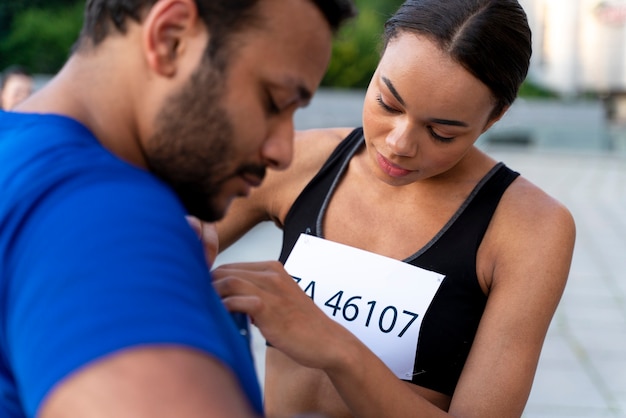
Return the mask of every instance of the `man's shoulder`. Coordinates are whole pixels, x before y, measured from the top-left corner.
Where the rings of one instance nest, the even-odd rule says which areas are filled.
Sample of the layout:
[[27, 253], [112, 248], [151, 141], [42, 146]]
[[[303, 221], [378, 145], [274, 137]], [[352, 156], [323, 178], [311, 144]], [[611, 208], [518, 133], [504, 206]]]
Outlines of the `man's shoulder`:
[[105, 149], [87, 128], [72, 119], [55, 115], [25, 115], [15, 119], [19, 125], [10, 129], [0, 127], [0, 161], [4, 162], [0, 168], [0, 179], [7, 198], [12, 195], [10, 191], [21, 198], [36, 197], [37, 195], [74, 194], [87, 190], [109, 194], [115, 194], [117, 189], [121, 192], [128, 190], [139, 195], [145, 195], [151, 193], [173, 196], [170, 189], [147, 170], [131, 165]]
[[12, 225], [45, 225], [49, 228], [60, 226], [81, 228], [90, 223], [89, 219], [99, 219], [105, 229], [107, 222], [139, 228], [144, 223], [136, 221], [145, 217], [144, 213], [150, 213], [150, 217], [184, 216], [184, 208], [171, 188], [148, 171], [134, 166], [118, 158], [103, 147], [91, 133], [80, 125], [59, 119], [44, 123], [34, 122], [35, 127], [30, 132], [25, 122], [17, 135], [0, 135], [0, 187], [3, 191], [3, 203], [0, 209], [0, 218]]

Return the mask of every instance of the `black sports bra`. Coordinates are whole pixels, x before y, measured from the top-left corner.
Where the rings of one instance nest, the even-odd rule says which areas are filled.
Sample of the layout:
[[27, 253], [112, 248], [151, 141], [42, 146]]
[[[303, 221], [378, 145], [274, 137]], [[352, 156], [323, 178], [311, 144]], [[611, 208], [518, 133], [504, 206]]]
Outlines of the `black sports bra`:
[[[504, 190], [520, 175], [500, 163], [490, 170], [474, 189], [466, 200], [442, 229], [429, 243], [403, 262], [442, 274], [446, 277], [435, 296], [423, 320], [419, 335], [414, 374], [410, 382], [452, 396], [474, 339], [486, 302], [486, 297], [479, 285], [476, 273], [476, 263], [477, 251]], [[362, 128], [357, 128], [340, 143], [320, 170], [297, 198], [287, 215], [283, 229], [283, 243], [280, 259], [284, 264], [300, 234], [305, 232], [323, 238], [322, 221], [329, 202], [337, 185], [346, 169], [351, 158], [364, 144]]]

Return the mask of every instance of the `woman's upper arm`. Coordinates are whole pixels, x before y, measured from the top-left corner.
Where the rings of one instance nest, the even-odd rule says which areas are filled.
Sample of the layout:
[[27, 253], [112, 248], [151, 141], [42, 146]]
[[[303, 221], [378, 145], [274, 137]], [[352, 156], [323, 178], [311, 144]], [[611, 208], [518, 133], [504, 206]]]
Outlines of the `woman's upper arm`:
[[237, 198], [233, 201], [224, 218], [217, 223], [217, 228], [219, 239], [219, 251], [224, 250], [240, 238], [257, 224], [266, 221], [273, 221], [280, 227], [293, 203], [307, 183], [312, 179], [322, 166], [330, 154], [339, 143], [354, 128], [338, 128], [334, 129], [314, 129], [296, 132], [294, 147], [294, 157], [291, 165], [284, 171], [268, 170], [266, 177], [260, 187], [253, 190], [248, 197]]
[[528, 399], [545, 336], [566, 284], [572, 258], [575, 236], [574, 220], [568, 210], [525, 180], [521, 178], [511, 186], [511, 193], [504, 196], [484, 241], [485, 247], [479, 250], [478, 276], [488, 276], [489, 291], [487, 304], [473, 345], [450, 406], [450, 412], [464, 416], [497, 417], [520, 416]]

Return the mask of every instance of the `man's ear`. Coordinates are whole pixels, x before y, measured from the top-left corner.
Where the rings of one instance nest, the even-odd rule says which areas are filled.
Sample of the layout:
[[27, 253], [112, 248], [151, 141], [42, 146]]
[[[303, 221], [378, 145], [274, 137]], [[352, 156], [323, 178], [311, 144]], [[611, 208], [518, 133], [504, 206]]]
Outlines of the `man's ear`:
[[143, 44], [148, 66], [156, 73], [168, 77], [173, 77], [176, 73], [180, 59], [188, 47], [189, 38], [195, 34], [198, 29], [198, 17], [197, 6], [193, 0], [159, 0], [152, 6], [143, 22]]

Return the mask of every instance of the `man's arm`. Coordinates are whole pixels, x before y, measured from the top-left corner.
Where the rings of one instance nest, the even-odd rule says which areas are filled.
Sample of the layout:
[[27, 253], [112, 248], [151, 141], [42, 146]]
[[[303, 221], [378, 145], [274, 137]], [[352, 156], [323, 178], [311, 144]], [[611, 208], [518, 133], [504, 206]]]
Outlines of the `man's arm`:
[[[262, 412], [261, 396], [249, 352], [212, 287], [199, 242], [185, 223], [183, 207], [158, 183], [139, 177], [135, 180], [91, 182], [74, 187], [60, 199], [50, 200], [28, 223], [15, 246], [14, 283], [5, 320], [12, 372], [19, 386], [21, 400], [28, 415], [76, 417], [107, 416], [119, 417], [200, 416], [251, 417]], [[108, 196], [117, 196], [103, 205]]]
[[198, 351], [174, 346], [145, 346], [121, 351], [86, 366], [59, 383], [44, 401], [38, 415], [42, 418], [96, 418], [100, 417], [133, 418], [148, 417], [152, 418], [167, 417], [193, 418], [198, 417], [256, 417], [232, 373], [220, 361]]

